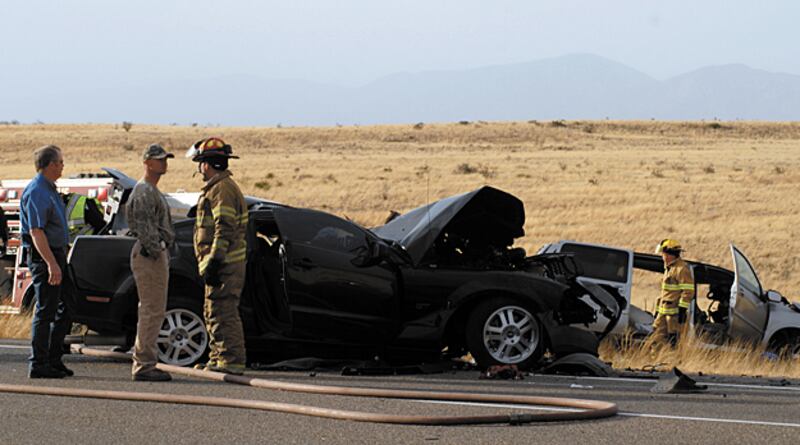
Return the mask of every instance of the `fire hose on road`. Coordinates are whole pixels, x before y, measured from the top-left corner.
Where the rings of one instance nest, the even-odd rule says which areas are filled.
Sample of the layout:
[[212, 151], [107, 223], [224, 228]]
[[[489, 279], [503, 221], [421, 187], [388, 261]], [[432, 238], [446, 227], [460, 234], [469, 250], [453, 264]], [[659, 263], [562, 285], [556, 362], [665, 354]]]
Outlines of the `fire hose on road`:
[[[265, 401], [217, 397], [84, 389], [22, 385], [0, 385], [0, 392], [43, 395], [137, 401], [254, 409], [336, 419], [366, 422], [415, 425], [466, 425], [507, 423], [512, 424], [599, 419], [616, 415], [618, 410], [616, 404], [602, 401], [536, 396], [391, 389], [302, 384], [197, 370], [158, 363], [158, 369], [185, 376], [281, 391], [341, 396], [438, 401], [451, 401], [510, 404], [575, 409], [568, 411], [548, 412], [532, 414], [528, 413], [502, 414], [475, 416], [430, 416], [371, 413]], [[129, 354], [73, 346], [73, 351], [89, 356], [118, 359], [131, 359]]]

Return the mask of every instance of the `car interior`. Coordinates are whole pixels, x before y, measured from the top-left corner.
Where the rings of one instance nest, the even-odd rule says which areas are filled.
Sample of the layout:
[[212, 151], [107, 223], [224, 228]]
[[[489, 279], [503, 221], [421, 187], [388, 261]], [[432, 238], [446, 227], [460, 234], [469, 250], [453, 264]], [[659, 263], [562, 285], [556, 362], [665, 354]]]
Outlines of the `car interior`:
[[[694, 276], [695, 284], [695, 304], [694, 315], [695, 325], [702, 334], [706, 335], [709, 341], [716, 343], [722, 341], [727, 333], [729, 320], [730, 291], [734, 278], [734, 274], [727, 270], [706, 264], [690, 262]], [[634, 265], [635, 269], [653, 273], [646, 274], [647, 283], [656, 286], [660, 281], [663, 270], [663, 262], [659, 257], [645, 258], [638, 253]], [[634, 283], [634, 288], [643, 288], [644, 284]]]
[[248, 232], [254, 235], [252, 239], [248, 239], [248, 258], [245, 285], [242, 294], [242, 306], [245, 311], [254, 311], [251, 323], [258, 323], [257, 329], [261, 332], [277, 331], [284, 334], [291, 328], [291, 318], [287, 296], [284, 288], [283, 273], [283, 266], [285, 253], [277, 225], [274, 220], [262, 219], [256, 219], [250, 223], [255, 226], [255, 230]]

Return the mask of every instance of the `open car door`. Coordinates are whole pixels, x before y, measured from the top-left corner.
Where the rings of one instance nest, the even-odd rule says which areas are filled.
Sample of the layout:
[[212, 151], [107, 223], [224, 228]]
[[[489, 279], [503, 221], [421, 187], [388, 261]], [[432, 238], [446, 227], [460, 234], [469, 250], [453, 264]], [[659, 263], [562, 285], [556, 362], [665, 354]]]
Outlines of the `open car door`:
[[731, 251], [733, 258], [735, 274], [734, 282], [731, 288], [728, 335], [734, 339], [756, 342], [761, 342], [767, 322], [768, 312], [768, 305], [759, 280], [754, 269], [745, 255], [731, 243]]

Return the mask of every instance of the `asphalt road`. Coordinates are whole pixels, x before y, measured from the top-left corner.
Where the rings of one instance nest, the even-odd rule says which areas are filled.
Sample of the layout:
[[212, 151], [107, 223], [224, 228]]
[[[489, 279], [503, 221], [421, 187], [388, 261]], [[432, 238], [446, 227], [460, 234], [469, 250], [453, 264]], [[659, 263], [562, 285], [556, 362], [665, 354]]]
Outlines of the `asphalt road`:
[[[605, 400], [618, 403], [621, 415], [603, 420], [510, 426], [506, 425], [441, 427], [388, 425], [324, 419], [297, 415], [240, 409], [0, 393], [0, 444], [80, 443], [85, 444], [164, 443], [306, 444], [311, 443], [443, 443], [652, 444], [751, 444], [797, 444], [800, 436], [800, 382], [780, 382], [754, 379], [698, 379], [711, 385], [706, 394], [664, 395], [650, 393], [654, 380], [627, 378], [604, 379], [532, 375], [521, 381], [479, 380], [477, 371], [462, 371], [428, 375], [375, 377], [347, 377], [331, 372], [250, 372], [254, 376], [292, 382], [392, 388], [493, 392]], [[28, 380], [27, 375], [27, 342], [0, 340], [0, 384], [12, 384], [214, 396], [262, 400], [354, 410], [406, 414], [454, 415], [523, 412], [521, 408], [477, 406], [463, 403], [439, 403], [285, 393], [179, 377], [168, 383], [131, 382], [129, 364], [71, 354], [64, 359], [77, 375], [63, 380]]]

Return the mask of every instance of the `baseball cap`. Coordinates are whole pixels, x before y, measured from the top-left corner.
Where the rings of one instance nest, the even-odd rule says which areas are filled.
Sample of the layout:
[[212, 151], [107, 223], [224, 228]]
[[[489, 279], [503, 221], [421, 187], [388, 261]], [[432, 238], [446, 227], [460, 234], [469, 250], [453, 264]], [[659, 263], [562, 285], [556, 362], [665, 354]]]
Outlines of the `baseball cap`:
[[143, 153], [143, 160], [153, 159], [157, 159], [174, 158], [174, 155], [172, 153], [168, 153], [161, 145], [157, 144], [151, 144]]

